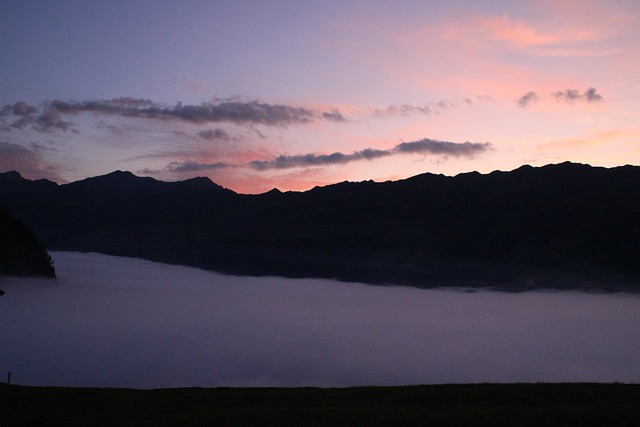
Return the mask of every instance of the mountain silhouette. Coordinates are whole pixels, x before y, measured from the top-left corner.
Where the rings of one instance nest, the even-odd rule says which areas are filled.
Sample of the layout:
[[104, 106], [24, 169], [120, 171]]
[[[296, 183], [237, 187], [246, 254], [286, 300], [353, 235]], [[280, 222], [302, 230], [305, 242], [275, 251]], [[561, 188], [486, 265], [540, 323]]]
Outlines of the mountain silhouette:
[[233, 274], [336, 278], [340, 280], [398, 284], [426, 287], [446, 285], [503, 287], [513, 289], [529, 289], [542, 287], [640, 290], [640, 167], [632, 166], [605, 168], [567, 162], [539, 167], [524, 166], [510, 172], [466, 173], [452, 177], [427, 173], [396, 182], [345, 182], [300, 192], [273, 191], [257, 195], [237, 194], [202, 177], [180, 182], [165, 182], [120, 171], [64, 185], [45, 180], [29, 181], [15, 172], [0, 174], [0, 204], [4, 204], [36, 231], [49, 250], [92, 251], [200, 267]]
[[21, 222], [10, 214], [8, 210], [0, 206], [0, 275], [29, 276], [38, 276], [55, 277], [55, 271], [52, 260], [44, 248], [36, 238], [35, 234]]

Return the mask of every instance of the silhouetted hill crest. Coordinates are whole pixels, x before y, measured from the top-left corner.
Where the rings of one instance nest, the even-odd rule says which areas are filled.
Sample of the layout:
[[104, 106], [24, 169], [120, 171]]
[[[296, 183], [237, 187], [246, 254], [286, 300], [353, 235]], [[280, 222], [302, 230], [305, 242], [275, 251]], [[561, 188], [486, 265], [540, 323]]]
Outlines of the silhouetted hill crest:
[[9, 180], [0, 174], [0, 200], [31, 225], [50, 249], [94, 251], [204, 267], [235, 274], [334, 277], [347, 280], [432, 286], [438, 283], [518, 282], [538, 287], [551, 283], [556, 287], [594, 286], [587, 283], [603, 280], [622, 280], [639, 286], [640, 272], [640, 166], [605, 168], [566, 162], [542, 167], [523, 166], [510, 172], [496, 171], [486, 174], [474, 172], [450, 176], [426, 173], [399, 181], [375, 182], [343, 182], [300, 192], [271, 191], [260, 195], [239, 195], [204, 178], [168, 183], [123, 172], [44, 189], [27, 180]]
[[47, 179], [43, 179], [31, 180], [25, 178], [17, 171], [9, 171], [5, 172], [0, 172], [0, 183], [4, 182], [7, 183], [29, 183], [29, 185], [38, 185], [42, 187], [46, 187], [57, 186], [58, 184], [54, 182]]
[[12, 180], [22, 180], [24, 179], [21, 174], [17, 171], [13, 170], [15, 171], [9, 171], [1, 173], [0, 174], [0, 178], [7, 181]]
[[179, 181], [174, 182], [173, 184], [180, 187], [185, 190], [192, 189], [215, 191], [220, 193], [231, 194], [236, 194], [235, 192], [229, 189], [223, 187], [215, 183], [207, 177], [195, 177], [187, 180]]

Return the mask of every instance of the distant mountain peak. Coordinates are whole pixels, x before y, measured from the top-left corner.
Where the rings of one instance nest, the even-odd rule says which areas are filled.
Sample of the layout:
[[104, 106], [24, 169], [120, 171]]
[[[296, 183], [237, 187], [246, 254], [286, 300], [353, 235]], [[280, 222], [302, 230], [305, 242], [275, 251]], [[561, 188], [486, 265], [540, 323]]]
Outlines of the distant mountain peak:
[[20, 172], [13, 170], [14, 171], [0, 172], [0, 181], [11, 184], [19, 185], [23, 185], [34, 184], [40, 188], [48, 188], [52, 186], [57, 186], [58, 184], [52, 181], [43, 178], [34, 180], [28, 179], [22, 176]]
[[89, 177], [82, 180], [75, 182], [99, 181], [120, 181], [136, 179], [141, 178], [128, 171], [117, 170], [106, 174]]
[[118, 177], [116, 176], [127, 177], [138, 177], [132, 173], [133, 172], [120, 170], [116, 170], [112, 172], [105, 175], [106, 176], [111, 176]]
[[0, 177], [2, 177], [6, 179], [24, 179], [20, 173], [18, 171], [12, 170], [13, 171], [9, 171], [0, 173]]
[[211, 190], [216, 190], [236, 194], [232, 191], [217, 184], [207, 177], [196, 177], [185, 180], [172, 183], [180, 186], [194, 189]]
[[217, 185], [212, 180], [207, 177], [202, 177], [198, 176], [200, 177], [196, 177], [181, 181], [178, 182], [182, 182], [189, 183], [205, 186]]

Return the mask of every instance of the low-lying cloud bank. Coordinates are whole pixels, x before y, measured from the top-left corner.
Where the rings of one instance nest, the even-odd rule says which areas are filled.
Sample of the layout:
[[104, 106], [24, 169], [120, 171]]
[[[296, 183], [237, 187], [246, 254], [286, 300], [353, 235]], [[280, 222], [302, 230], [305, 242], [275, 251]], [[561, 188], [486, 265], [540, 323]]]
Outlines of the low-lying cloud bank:
[[248, 167], [258, 171], [263, 171], [273, 169], [283, 169], [341, 165], [357, 161], [367, 160], [372, 161], [380, 158], [403, 154], [412, 154], [442, 156], [463, 157], [471, 158], [491, 150], [492, 146], [489, 142], [473, 143], [468, 141], [461, 143], [442, 141], [425, 138], [417, 141], [401, 143], [390, 149], [384, 150], [368, 148], [350, 153], [335, 152], [330, 154], [320, 154], [312, 153], [293, 155], [280, 155], [270, 160], [255, 160], [245, 164], [234, 164], [222, 162], [204, 163], [190, 161], [180, 162], [171, 162], [165, 170], [178, 173], [203, 171], [230, 168]]
[[484, 291], [469, 293], [446, 289], [428, 290], [399, 287], [384, 287], [328, 281], [224, 276], [197, 269], [94, 254], [53, 252], [59, 279], [55, 280], [1, 278], [5, 295], [0, 298], [0, 372], [12, 372], [13, 383], [36, 385], [127, 387], [145, 388], [191, 386], [325, 386], [392, 385], [427, 383], [596, 381], [640, 382], [637, 314], [640, 309], [640, 297], [626, 294], [597, 295], [573, 292], [533, 292], [512, 294]]
[[249, 163], [251, 167], [258, 170], [277, 169], [283, 169], [299, 167], [320, 166], [336, 164], [343, 164], [363, 160], [372, 160], [399, 154], [425, 154], [460, 157], [473, 157], [490, 149], [491, 143], [474, 143], [468, 142], [458, 143], [434, 140], [426, 138], [418, 141], [401, 143], [389, 150], [381, 150], [369, 148], [348, 154], [337, 152], [330, 154], [305, 154], [289, 156], [281, 155], [270, 161], [253, 161]]

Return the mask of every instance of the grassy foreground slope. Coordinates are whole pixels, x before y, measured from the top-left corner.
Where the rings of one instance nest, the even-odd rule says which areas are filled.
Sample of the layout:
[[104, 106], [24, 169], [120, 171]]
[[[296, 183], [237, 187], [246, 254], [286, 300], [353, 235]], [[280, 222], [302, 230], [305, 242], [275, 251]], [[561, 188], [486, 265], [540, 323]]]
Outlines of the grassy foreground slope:
[[361, 425], [426, 426], [635, 426], [640, 419], [640, 384], [575, 384], [494, 384], [387, 387], [363, 387], [330, 389], [310, 388], [226, 388], [204, 389], [194, 388], [149, 390], [31, 387], [0, 384], [0, 426], [68, 426], [81, 425], [104, 426], [125, 425], [129, 426], [260, 425], [351, 426]]

